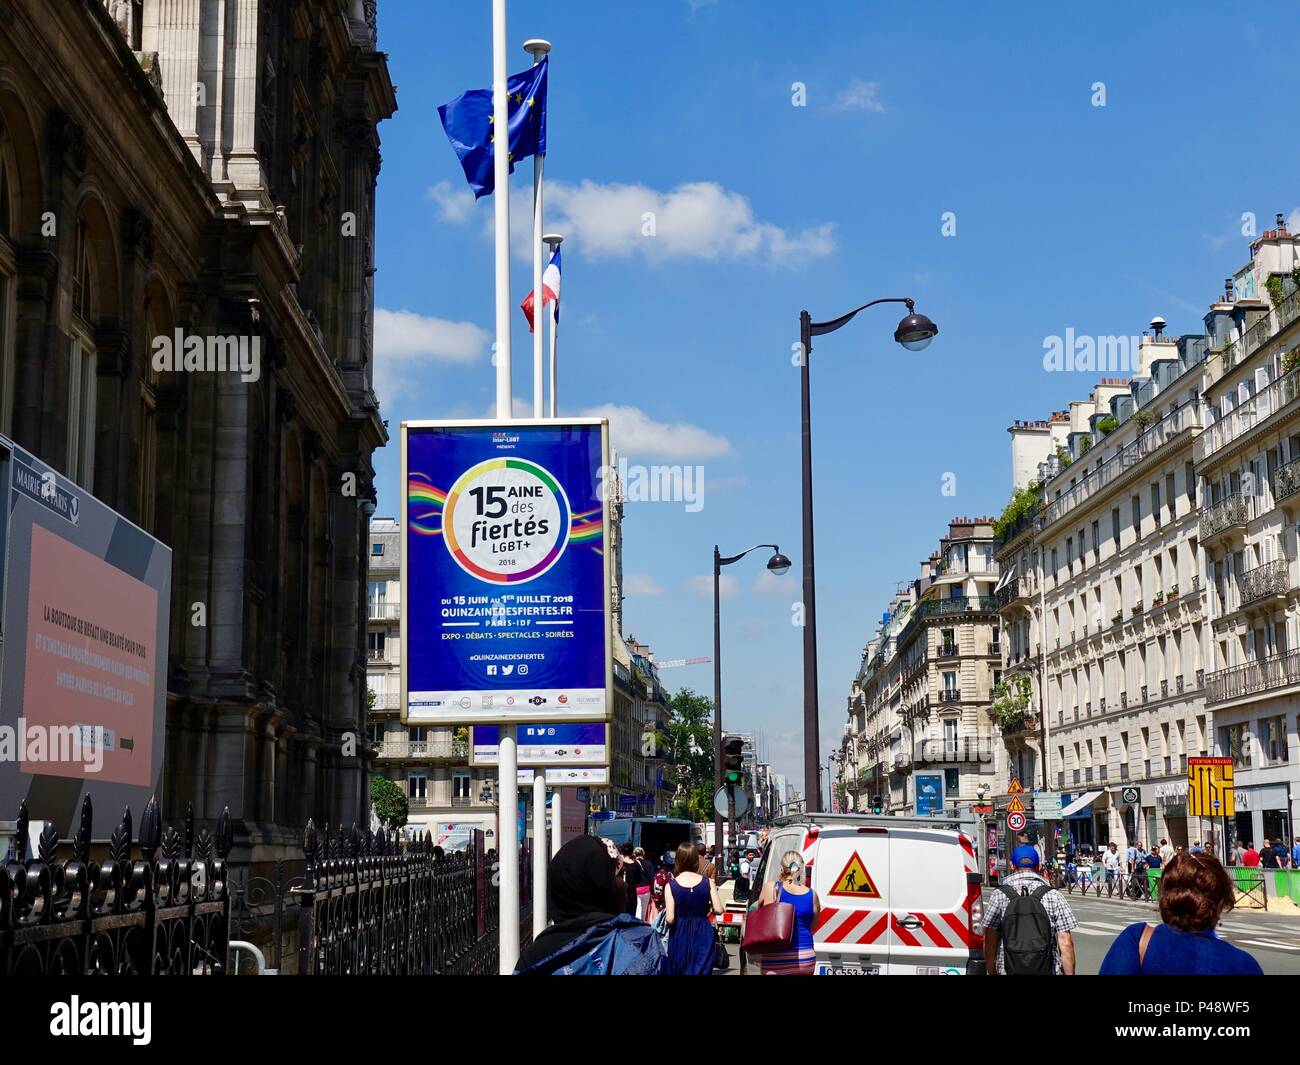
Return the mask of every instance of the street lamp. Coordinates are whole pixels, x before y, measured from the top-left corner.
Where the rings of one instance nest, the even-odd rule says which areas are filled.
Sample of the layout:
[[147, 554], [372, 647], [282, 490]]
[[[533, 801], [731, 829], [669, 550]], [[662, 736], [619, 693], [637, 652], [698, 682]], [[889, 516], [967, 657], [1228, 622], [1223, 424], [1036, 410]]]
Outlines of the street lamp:
[[843, 327], [861, 311], [882, 303], [905, 303], [908, 311], [895, 330], [894, 339], [909, 351], [922, 351], [938, 333], [938, 328], [928, 317], [916, 313], [911, 298], [884, 298], [869, 302], [838, 318], [826, 322], [814, 323], [806, 309], [800, 313], [801, 348], [802, 490], [803, 585], [804, 627], [803, 651], [804, 667], [804, 761], [805, 791], [809, 792], [807, 813], [821, 812], [819, 777], [819, 743], [815, 592], [810, 399], [810, 378], [809, 371], [812, 337], [831, 333]]
[[[714, 626], [714, 732], [715, 793], [722, 787], [722, 706], [720, 663], [720, 582], [721, 568], [735, 563], [753, 551], [762, 548], [770, 548], [773, 552], [767, 564], [767, 570], [778, 576], [785, 574], [791, 567], [791, 561], [780, 552], [779, 546], [772, 544], [759, 544], [732, 556], [721, 556], [718, 546], [714, 546], [713, 559]], [[715, 844], [718, 854], [725, 858], [722, 831], [722, 817], [715, 805]], [[729, 800], [729, 818], [734, 844], [734, 804]]]

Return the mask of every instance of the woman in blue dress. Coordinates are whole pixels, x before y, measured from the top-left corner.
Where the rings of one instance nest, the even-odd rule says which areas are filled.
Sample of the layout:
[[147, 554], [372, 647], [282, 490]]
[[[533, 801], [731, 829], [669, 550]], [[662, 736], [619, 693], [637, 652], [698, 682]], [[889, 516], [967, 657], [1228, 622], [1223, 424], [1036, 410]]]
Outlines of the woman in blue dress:
[[678, 873], [669, 883], [664, 895], [666, 917], [670, 930], [666, 973], [670, 975], [711, 975], [715, 959], [715, 933], [709, 918], [710, 913], [721, 914], [723, 910], [714, 882], [698, 873], [700, 852], [692, 843], [683, 843], [677, 848], [674, 865]]
[[805, 862], [798, 851], [787, 851], [781, 858], [778, 878], [765, 885], [760, 896], [760, 905], [789, 903], [795, 908], [795, 919], [791, 950], [761, 955], [761, 971], [763, 975], [813, 975], [815, 964], [814, 930], [820, 911], [820, 901], [812, 888], [804, 884]]

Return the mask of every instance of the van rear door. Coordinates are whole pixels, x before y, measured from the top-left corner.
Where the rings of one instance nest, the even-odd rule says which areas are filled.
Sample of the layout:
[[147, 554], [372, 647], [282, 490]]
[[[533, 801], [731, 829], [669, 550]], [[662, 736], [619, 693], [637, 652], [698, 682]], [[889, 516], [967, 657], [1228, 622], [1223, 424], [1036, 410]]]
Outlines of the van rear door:
[[973, 849], [968, 857], [961, 835], [953, 831], [903, 827], [889, 829], [889, 865], [891, 870], [890, 919], [891, 929], [888, 974], [966, 975], [972, 942], [967, 870], [974, 867]]
[[822, 907], [814, 933], [817, 975], [879, 975], [889, 970], [891, 937], [890, 932], [891, 863], [889, 833], [884, 827], [843, 825], [826, 825], [819, 828], [815, 843], [812, 880]]

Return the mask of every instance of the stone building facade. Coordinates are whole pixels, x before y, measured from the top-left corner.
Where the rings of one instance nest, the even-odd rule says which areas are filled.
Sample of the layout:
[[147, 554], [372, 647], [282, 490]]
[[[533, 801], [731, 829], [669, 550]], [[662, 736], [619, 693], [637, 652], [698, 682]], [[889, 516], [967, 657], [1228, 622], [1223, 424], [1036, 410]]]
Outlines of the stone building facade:
[[[192, 804], [198, 819], [211, 821], [228, 805], [235, 820], [235, 860], [271, 860], [296, 850], [305, 819], [350, 821], [366, 815], [365, 765], [343, 746], [365, 727], [365, 570], [367, 497], [373, 497], [371, 455], [387, 438], [371, 385], [375, 194], [380, 162], [377, 126], [397, 109], [384, 55], [376, 50], [375, 5], [334, 0], [0, 0], [0, 429], [173, 548], [166, 754], [160, 789], [167, 817]], [[201, 341], [205, 361], [180, 364], [160, 357], [159, 337]], [[236, 349], [251, 357], [241, 373], [216, 368]]]
[[851, 728], [839, 756], [848, 767], [845, 797], [854, 809], [871, 809], [877, 796], [885, 812], [917, 812], [917, 773], [926, 778], [942, 777], [945, 806], [970, 807], [994, 790], [1001, 744], [995, 743], [989, 705], [1002, 668], [1000, 630], [993, 594], [997, 576], [991, 518], [955, 518], [911, 586], [895, 596], [875, 638], [868, 646], [849, 704]]

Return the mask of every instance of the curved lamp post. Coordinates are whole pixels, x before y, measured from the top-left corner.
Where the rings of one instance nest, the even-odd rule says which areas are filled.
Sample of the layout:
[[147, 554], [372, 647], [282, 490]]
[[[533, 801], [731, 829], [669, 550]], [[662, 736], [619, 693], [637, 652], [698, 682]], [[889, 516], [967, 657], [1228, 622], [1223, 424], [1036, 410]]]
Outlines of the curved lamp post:
[[[767, 564], [767, 570], [779, 576], [787, 572], [791, 566], [790, 560], [780, 552], [779, 546], [772, 544], [760, 544], [732, 556], [722, 556], [716, 544], [713, 553], [714, 625], [714, 776], [715, 794], [722, 786], [722, 695], [720, 665], [720, 576], [722, 567], [736, 563], [750, 553], [761, 548], [769, 548], [774, 551]], [[726, 853], [723, 845], [722, 828], [722, 817], [715, 807], [714, 813], [716, 853], [724, 863]], [[729, 822], [731, 833], [730, 841], [734, 846], [734, 805], [729, 802]]]
[[908, 311], [895, 330], [894, 339], [909, 351], [922, 351], [938, 333], [938, 328], [927, 316], [916, 313], [911, 298], [883, 298], [868, 302], [840, 317], [826, 322], [813, 322], [806, 309], [800, 314], [801, 341], [802, 493], [803, 582], [804, 626], [803, 652], [804, 694], [804, 773], [809, 812], [820, 812], [818, 694], [816, 651], [816, 620], [814, 574], [814, 551], [809, 366], [813, 337], [834, 332], [847, 324], [862, 310], [884, 303], [905, 303]]

